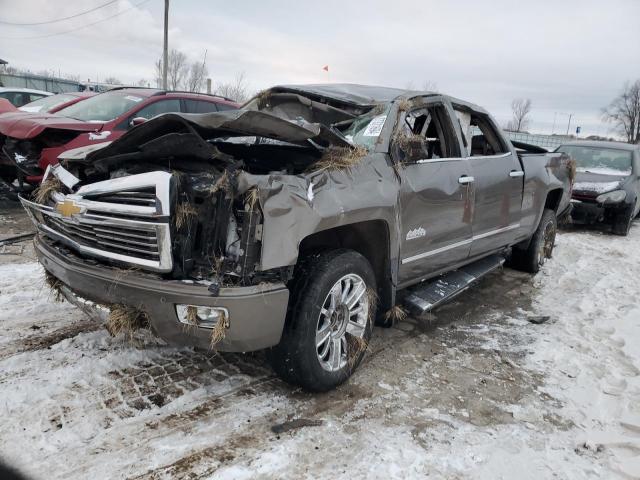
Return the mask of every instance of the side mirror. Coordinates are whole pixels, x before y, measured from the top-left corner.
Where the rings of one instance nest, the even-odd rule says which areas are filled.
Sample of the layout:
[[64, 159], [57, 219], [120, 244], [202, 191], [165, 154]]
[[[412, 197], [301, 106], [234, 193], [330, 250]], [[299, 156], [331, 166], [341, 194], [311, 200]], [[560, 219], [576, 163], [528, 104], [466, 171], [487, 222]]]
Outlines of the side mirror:
[[147, 120], [146, 118], [142, 117], [134, 117], [130, 122], [130, 127], [134, 127], [141, 124], [146, 122]]

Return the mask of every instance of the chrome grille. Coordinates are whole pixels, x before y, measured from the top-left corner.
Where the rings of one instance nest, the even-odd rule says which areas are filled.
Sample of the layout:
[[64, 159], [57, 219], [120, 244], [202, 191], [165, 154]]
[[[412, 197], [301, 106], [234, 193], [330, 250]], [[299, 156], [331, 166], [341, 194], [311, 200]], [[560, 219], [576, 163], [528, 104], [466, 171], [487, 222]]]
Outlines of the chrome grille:
[[[90, 256], [134, 265], [158, 272], [170, 272], [173, 267], [171, 251], [169, 216], [169, 193], [171, 174], [166, 172], [152, 172], [95, 183], [82, 187], [74, 194], [64, 195], [58, 192], [51, 195], [57, 206], [39, 204], [20, 198], [40, 232], [83, 254]], [[73, 204], [74, 213], [66, 215], [64, 209], [59, 207], [65, 204]]]
[[85, 196], [86, 199], [102, 202], [127, 205], [152, 206], [156, 206], [156, 199], [155, 192], [148, 190], [146, 191], [125, 191], [99, 195]]
[[156, 233], [155, 231], [150, 231], [147, 235], [143, 235], [133, 232], [139, 232], [138, 228], [134, 230], [121, 229], [117, 230], [111, 228], [99, 227], [88, 224], [81, 224], [77, 225], [65, 222], [55, 218], [49, 217], [45, 217], [45, 224], [51, 228], [70, 237], [80, 243], [99, 248], [103, 247], [124, 254], [138, 256], [158, 260], [160, 256]]

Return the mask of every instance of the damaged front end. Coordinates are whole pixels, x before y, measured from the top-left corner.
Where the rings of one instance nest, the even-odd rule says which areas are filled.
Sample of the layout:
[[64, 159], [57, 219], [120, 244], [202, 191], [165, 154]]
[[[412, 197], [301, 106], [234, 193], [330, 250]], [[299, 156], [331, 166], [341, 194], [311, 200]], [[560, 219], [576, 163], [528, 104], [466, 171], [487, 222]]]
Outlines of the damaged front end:
[[[335, 195], [326, 193], [336, 181], [346, 186], [348, 180], [335, 180], [361, 165], [370, 150], [351, 142], [349, 127], [365, 114], [363, 128], [380, 115], [379, 109], [313, 100], [291, 92], [275, 91], [259, 95], [243, 109], [204, 115], [166, 114], [140, 125], [113, 143], [69, 151], [59, 157], [60, 165], [49, 167], [39, 188], [21, 201], [39, 230], [36, 247], [42, 262], [68, 289], [99, 305], [128, 305], [146, 314], [152, 327], [166, 339], [209, 346], [213, 339], [227, 350], [253, 350], [278, 344], [288, 304], [288, 282], [292, 279], [300, 242], [327, 220], [341, 222], [342, 205]], [[381, 173], [367, 164], [359, 185], [362, 189], [379, 188]], [[369, 218], [366, 208], [379, 209], [354, 192], [352, 206], [364, 219]], [[327, 197], [318, 210], [314, 204], [314, 196], [320, 192]], [[387, 203], [395, 202], [395, 190], [389, 189]], [[384, 174], [394, 180], [391, 168]], [[233, 320], [242, 317], [242, 325]], [[208, 329], [204, 337], [198, 332]]]

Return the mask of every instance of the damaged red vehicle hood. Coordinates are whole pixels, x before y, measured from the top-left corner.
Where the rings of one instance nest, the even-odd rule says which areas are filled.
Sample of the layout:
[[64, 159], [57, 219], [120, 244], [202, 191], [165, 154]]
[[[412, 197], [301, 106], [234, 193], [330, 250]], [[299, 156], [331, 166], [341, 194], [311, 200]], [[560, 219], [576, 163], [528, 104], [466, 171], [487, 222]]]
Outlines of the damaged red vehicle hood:
[[12, 104], [6, 99], [2, 98], [0, 98], [0, 113], [14, 112], [18, 112], [19, 110]]
[[89, 122], [82, 121], [71, 118], [48, 114], [33, 114], [25, 112], [12, 112], [0, 115], [0, 133], [6, 136], [19, 139], [30, 139], [40, 134], [46, 129], [68, 130], [81, 132], [98, 131], [102, 129], [104, 125], [103, 123]]

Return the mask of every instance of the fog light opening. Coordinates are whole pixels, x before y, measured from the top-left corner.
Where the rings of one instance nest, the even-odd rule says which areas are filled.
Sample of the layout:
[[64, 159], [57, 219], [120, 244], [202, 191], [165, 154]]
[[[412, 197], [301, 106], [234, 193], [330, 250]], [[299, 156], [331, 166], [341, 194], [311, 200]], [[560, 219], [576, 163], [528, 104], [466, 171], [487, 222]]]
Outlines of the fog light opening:
[[220, 328], [223, 331], [229, 327], [229, 314], [227, 309], [222, 307], [217, 307], [189, 305], [176, 304], [176, 311], [178, 320], [182, 323], [188, 326], [196, 326], [200, 328], [211, 329], [211, 330]]

